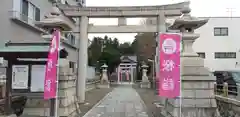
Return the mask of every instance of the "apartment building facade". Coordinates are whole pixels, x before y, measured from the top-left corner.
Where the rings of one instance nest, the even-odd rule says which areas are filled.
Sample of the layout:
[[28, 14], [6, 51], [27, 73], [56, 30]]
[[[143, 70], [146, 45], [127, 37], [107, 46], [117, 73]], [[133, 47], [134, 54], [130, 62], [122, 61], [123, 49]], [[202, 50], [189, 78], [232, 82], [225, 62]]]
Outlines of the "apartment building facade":
[[240, 39], [240, 35], [237, 24], [238, 25], [240, 21], [240, 17], [209, 17], [211, 18], [205, 17], [209, 19], [208, 23], [205, 25], [196, 30], [196, 33], [198, 33], [202, 36], [195, 41], [193, 48], [205, 61], [205, 66], [209, 68], [209, 69], [213, 71], [218, 70], [240, 70], [240, 45], [239, 47]]
[[[237, 24], [238, 25], [240, 21], [240, 17], [200, 17], [203, 18], [207, 18], [209, 19], [208, 23], [198, 29], [195, 30], [195, 32], [200, 34], [200, 37], [194, 42], [193, 47], [194, 51], [198, 53], [200, 57], [202, 57], [204, 60], [205, 67], [209, 68], [211, 71], [222, 70], [240, 70], [240, 45], [239, 47], [240, 39], [240, 35]], [[154, 18], [150, 18], [143, 22], [147, 25], [156, 25], [156, 19]], [[172, 19], [167, 19], [167, 22], [172, 21]]]
[[[1, 40], [0, 38], [1, 44], [3, 44], [8, 41], [19, 42], [43, 42], [47, 40], [43, 38], [50, 38], [46, 31], [38, 27], [33, 23], [42, 19], [43, 19], [45, 15], [47, 15], [52, 8], [53, 3], [56, 2], [64, 4], [75, 5], [84, 6], [84, 0], [3, 0], [3, 2], [1, 2], [0, 13], [1, 14], [0, 21], [0, 26], [1, 32], [0, 30]], [[76, 34], [68, 33], [62, 33], [62, 37], [60, 38], [64, 38], [66, 41], [61, 44], [65, 47], [68, 52], [68, 59], [73, 62], [71, 62], [72, 66], [76, 66], [77, 58], [78, 60], [77, 47], [77, 36]], [[75, 20], [77, 19], [73, 19], [73, 21]]]

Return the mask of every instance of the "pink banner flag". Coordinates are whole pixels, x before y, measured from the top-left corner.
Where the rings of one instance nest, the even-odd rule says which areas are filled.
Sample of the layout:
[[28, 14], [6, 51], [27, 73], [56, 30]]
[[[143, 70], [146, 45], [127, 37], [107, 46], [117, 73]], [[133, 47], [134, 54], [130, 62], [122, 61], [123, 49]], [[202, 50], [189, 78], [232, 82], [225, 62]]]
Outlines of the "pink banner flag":
[[53, 34], [52, 41], [51, 39], [51, 44], [49, 50], [48, 58], [45, 73], [44, 90], [44, 99], [47, 99], [56, 98], [57, 82], [56, 83], [57, 77], [57, 70], [58, 58], [59, 50], [58, 52], [60, 40], [60, 31], [56, 30], [55, 30]]
[[181, 36], [180, 34], [168, 33], [161, 33], [159, 37], [160, 37], [160, 45], [159, 49], [160, 55], [160, 70], [158, 75], [159, 81], [159, 96], [170, 98], [175, 98], [179, 96], [180, 94], [180, 50]]

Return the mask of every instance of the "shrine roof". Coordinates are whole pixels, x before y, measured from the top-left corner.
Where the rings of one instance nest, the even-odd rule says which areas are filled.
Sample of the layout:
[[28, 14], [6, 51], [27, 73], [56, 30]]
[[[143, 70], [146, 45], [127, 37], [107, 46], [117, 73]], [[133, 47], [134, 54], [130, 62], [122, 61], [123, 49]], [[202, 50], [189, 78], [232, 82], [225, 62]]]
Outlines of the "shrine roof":
[[137, 62], [137, 57], [135, 56], [123, 56], [119, 59], [121, 59], [121, 62], [127, 62], [132, 63], [135, 62], [133, 63]]

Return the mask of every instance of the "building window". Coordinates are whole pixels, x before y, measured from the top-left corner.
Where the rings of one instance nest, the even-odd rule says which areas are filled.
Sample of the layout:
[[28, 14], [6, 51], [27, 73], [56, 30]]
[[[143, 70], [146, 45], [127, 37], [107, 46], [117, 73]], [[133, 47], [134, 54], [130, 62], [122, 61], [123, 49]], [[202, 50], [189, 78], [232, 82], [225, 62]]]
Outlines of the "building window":
[[214, 30], [214, 36], [228, 36], [228, 28], [226, 27], [215, 27]]
[[223, 59], [228, 58], [236, 58], [236, 52], [215, 52], [215, 58]]
[[21, 20], [33, 25], [34, 23], [34, 21], [40, 21], [40, 9], [35, 6], [35, 5], [30, 2], [26, 0], [14, 0], [13, 3], [13, 11], [15, 15], [16, 16], [20, 18], [20, 20]]
[[205, 58], [205, 53], [204, 52], [201, 52], [197, 53], [198, 55], [200, 56], [198, 57]]
[[70, 41], [71, 45], [75, 45], [76, 44], [75, 40], [75, 36], [71, 34]]
[[69, 64], [69, 68], [73, 69], [72, 70], [72, 72], [75, 72], [75, 67], [76, 67], [74, 62], [71, 62], [70, 60]]
[[24, 0], [22, 2], [20, 14], [22, 18], [20, 19], [27, 22], [28, 20], [28, 1]]
[[68, 39], [68, 41], [71, 45], [75, 45], [76, 43], [75, 39], [76, 41], [75, 37], [76, 36], [71, 33], [66, 33], [65, 32], [64, 37]]
[[40, 21], [40, 9], [36, 7], [35, 12], [35, 21]]
[[34, 24], [35, 14], [35, 7], [32, 3], [28, 3], [29, 8], [28, 9], [28, 15], [29, 21], [27, 22], [33, 25]]

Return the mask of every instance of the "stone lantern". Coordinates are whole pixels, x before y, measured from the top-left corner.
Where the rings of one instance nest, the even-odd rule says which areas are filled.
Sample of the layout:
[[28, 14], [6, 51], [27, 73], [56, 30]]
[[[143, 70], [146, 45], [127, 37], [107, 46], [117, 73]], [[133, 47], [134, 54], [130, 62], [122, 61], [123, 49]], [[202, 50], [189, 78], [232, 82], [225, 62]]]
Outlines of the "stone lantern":
[[99, 85], [99, 88], [109, 88], [110, 87], [109, 84], [108, 76], [107, 71], [108, 66], [105, 64], [101, 66], [102, 70], [101, 81]]
[[215, 77], [211, 76], [209, 71], [204, 67], [204, 60], [198, 56], [198, 54], [193, 50], [192, 46], [194, 42], [200, 35], [195, 33], [194, 30], [202, 26], [208, 22], [208, 19], [201, 19], [190, 15], [190, 8], [186, 7], [182, 9], [182, 14], [179, 18], [175, 19], [174, 23], [168, 28], [174, 30], [179, 30], [182, 34], [182, 40], [181, 63], [181, 93], [180, 97], [173, 99], [169, 99], [165, 100], [165, 104], [162, 114], [166, 117], [220, 117], [217, 114], [217, 107], [214, 92], [214, 83], [216, 79]]
[[151, 86], [151, 85], [148, 79], [147, 73], [148, 69], [147, 71], [148, 66], [144, 63], [143, 64], [141, 67], [142, 69], [142, 81], [140, 85], [141, 88], [150, 88]]

